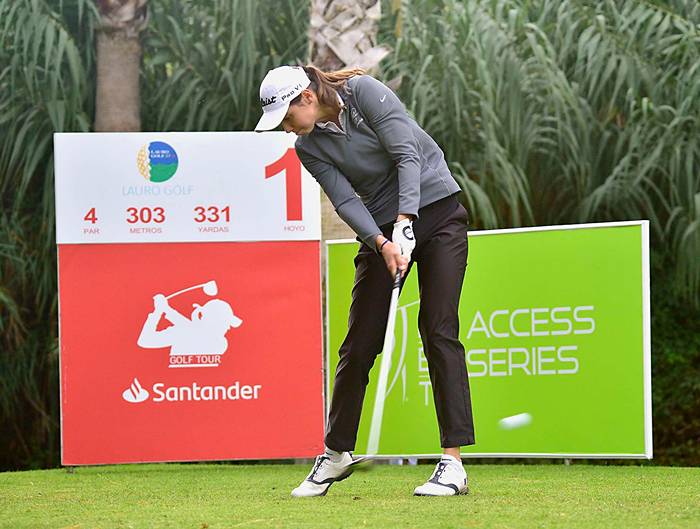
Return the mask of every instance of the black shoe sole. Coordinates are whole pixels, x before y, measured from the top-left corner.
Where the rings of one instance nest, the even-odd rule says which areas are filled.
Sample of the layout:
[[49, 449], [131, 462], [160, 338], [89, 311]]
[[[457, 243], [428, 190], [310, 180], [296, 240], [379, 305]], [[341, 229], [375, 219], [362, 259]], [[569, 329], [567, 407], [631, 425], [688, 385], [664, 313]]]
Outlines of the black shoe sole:
[[334, 483], [342, 481], [346, 479], [353, 473], [353, 469], [349, 468], [346, 472], [342, 474], [337, 478], [334, 481], [330, 482], [324, 492], [317, 496], [325, 496], [330, 488]]
[[[414, 496], [425, 497], [441, 497], [443, 496], [428, 494], [413, 493]], [[451, 495], [447, 495], [450, 496], [469, 495], [469, 489], [468, 487], [463, 491], [461, 491], [456, 494]]]

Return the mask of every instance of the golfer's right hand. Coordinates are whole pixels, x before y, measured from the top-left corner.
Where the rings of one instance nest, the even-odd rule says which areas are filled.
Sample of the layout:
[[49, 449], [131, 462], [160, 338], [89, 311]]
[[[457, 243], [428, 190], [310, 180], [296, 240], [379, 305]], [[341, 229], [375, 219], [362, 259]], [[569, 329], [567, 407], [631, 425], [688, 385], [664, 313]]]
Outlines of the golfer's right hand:
[[401, 247], [397, 244], [390, 241], [383, 245], [381, 250], [381, 254], [390, 273], [392, 278], [396, 277], [397, 270], [401, 270], [401, 277], [404, 277], [406, 273], [408, 265], [408, 259], [402, 255]]

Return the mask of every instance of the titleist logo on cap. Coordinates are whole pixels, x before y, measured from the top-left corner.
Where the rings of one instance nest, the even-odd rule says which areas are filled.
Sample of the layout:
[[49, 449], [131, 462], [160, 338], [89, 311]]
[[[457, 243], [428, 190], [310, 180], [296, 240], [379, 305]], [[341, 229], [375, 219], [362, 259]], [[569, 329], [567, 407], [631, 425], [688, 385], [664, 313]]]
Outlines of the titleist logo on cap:
[[276, 102], [276, 96], [273, 96], [269, 98], [261, 98], [260, 100], [262, 107], [267, 106]]

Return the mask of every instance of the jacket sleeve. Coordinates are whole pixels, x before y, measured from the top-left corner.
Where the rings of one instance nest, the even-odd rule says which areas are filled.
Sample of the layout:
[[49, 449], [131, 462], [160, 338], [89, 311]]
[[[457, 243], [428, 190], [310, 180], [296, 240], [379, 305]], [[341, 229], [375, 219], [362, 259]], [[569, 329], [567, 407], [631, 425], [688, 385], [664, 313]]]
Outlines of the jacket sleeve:
[[413, 133], [410, 120], [405, 108], [394, 92], [381, 82], [368, 75], [363, 75], [358, 78], [353, 89], [356, 101], [361, 111], [378, 137], [382, 145], [396, 164], [398, 170], [399, 190], [398, 213], [418, 216], [418, 212], [420, 200], [420, 181], [421, 167], [418, 142]]
[[296, 146], [296, 152], [303, 165], [320, 185], [330, 200], [339, 216], [360, 238], [366, 244], [377, 253], [375, 237], [382, 233], [375, 221], [344, 175], [340, 172], [336, 166], [312, 156]]

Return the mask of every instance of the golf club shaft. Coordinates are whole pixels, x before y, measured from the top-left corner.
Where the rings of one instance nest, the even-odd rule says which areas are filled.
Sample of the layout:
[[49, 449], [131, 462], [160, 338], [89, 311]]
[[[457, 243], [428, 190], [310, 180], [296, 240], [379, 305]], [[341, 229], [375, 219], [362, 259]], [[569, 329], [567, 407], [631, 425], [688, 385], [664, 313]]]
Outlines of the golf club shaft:
[[374, 455], [378, 452], [378, 448], [381, 429], [388, 377], [391, 366], [395, 324], [401, 280], [401, 271], [397, 271], [393, 286], [383, 348], [379, 375], [373, 411], [370, 428], [367, 450], [367, 455]]
[[205, 283], [203, 284], [197, 285], [183, 289], [167, 296], [166, 297], [165, 299], [169, 299], [176, 296], [188, 291], [203, 287], [207, 284]]

